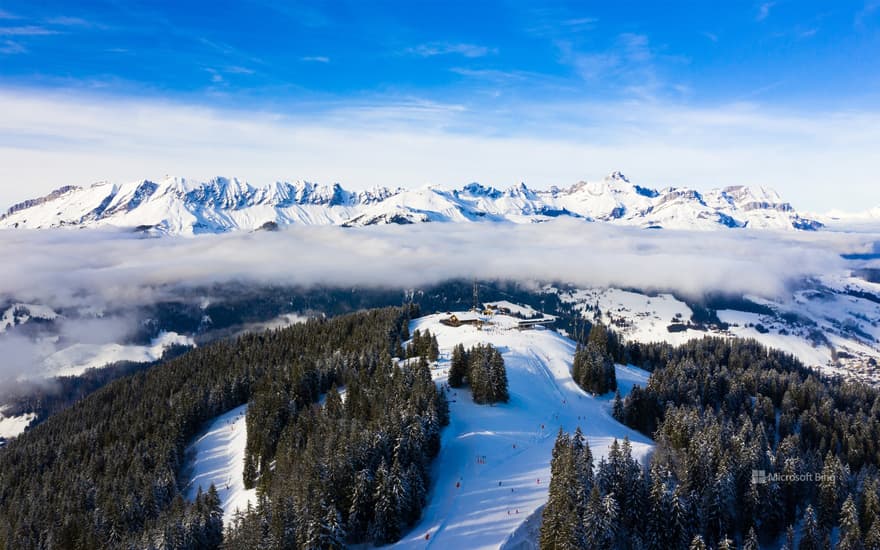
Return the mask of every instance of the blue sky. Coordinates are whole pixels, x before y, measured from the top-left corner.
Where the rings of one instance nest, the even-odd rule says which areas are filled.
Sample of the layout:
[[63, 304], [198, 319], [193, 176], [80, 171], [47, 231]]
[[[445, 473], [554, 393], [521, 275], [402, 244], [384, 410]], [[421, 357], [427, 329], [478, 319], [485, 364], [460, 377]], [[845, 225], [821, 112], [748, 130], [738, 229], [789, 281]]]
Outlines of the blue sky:
[[[159, 176], [167, 172], [188, 176], [236, 175], [255, 181], [298, 178], [339, 181], [354, 188], [372, 185], [462, 184], [475, 179], [502, 187], [521, 179], [536, 186], [565, 185], [619, 168], [647, 186], [686, 185], [700, 188], [737, 183], [773, 186], [807, 209], [860, 208], [880, 205], [877, 118], [880, 111], [880, 0], [741, 2], [327, 2], [18, 2], [0, 1], [0, 108], [14, 115], [0, 122], [0, 205], [64, 184]], [[826, 203], [829, 184], [851, 191]]]

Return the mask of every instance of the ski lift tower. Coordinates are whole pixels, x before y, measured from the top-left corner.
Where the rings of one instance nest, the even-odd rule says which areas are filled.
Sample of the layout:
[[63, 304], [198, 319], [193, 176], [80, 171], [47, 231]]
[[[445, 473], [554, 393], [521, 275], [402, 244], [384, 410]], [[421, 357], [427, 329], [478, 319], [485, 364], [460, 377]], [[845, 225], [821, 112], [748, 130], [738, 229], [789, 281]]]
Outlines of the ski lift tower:
[[473, 290], [473, 311], [478, 312], [480, 311], [479, 295], [478, 284], [476, 279], [474, 279]]

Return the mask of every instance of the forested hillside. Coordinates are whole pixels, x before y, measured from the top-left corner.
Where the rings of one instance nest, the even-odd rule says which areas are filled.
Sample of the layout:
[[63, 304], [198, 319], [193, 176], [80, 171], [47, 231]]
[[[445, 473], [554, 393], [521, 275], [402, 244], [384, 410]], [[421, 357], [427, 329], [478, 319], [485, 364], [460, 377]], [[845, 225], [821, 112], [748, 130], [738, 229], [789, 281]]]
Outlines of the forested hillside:
[[[386, 308], [301, 324], [260, 334], [250, 334], [202, 347], [159, 366], [113, 382], [9, 443], [0, 454], [0, 548], [85, 548], [143, 546], [174, 548], [217, 545], [221, 535], [216, 499], [208, 490], [195, 504], [183, 501], [178, 478], [183, 463], [185, 446], [209, 418], [249, 401], [254, 405], [247, 421], [258, 435], [248, 445], [262, 459], [280, 449], [290, 453], [299, 444], [290, 441], [295, 426], [317, 421], [346, 423], [332, 393], [323, 409], [315, 402], [334, 385], [346, 385], [351, 393], [347, 403], [360, 405], [346, 419], [377, 417], [367, 411], [373, 398], [402, 393], [408, 409], [399, 416], [390, 415], [376, 431], [387, 430], [384, 450], [397, 449], [402, 431], [412, 432], [419, 419], [434, 418], [424, 437], [436, 444], [439, 425], [445, 420], [444, 403], [422, 368], [399, 370], [391, 367], [391, 352], [400, 348], [411, 311], [406, 308]], [[408, 475], [425, 473], [430, 451], [405, 461], [401, 453], [388, 454], [385, 468], [404, 467]], [[272, 477], [263, 461], [251, 475], [269, 494], [263, 502], [273, 502]], [[276, 456], [276, 473], [297, 466], [286, 457]], [[417, 516], [421, 501], [416, 498], [409, 513]], [[376, 404], [387, 412], [388, 401]]]
[[[880, 498], [877, 468], [880, 462], [880, 395], [876, 389], [857, 382], [819, 377], [793, 357], [746, 340], [707, 338], [676, 347], [665, 344], [630, 344], [616, 350], [618, 358], [654, 371], [646, 388], [635, 387], [614, 412], [621, 421], [655, 438], [656, 449], [646, 470], [629, 470], [622, 484], [585, 484], [578, 469], [570, 465], [573, 439], [562, 435], [545, 520], [551, 519], [542, 535], [542, 548], [646, 548], [657, 549], [756, 547], [759, 542], [775, 548], [780, 543], [793, 550], [796, 530], [799, 549], [829, 548], [834, 532], [838, 549], [880, 548]], [[626, 520], [628, 516], [642, 518], [637, 523]]]

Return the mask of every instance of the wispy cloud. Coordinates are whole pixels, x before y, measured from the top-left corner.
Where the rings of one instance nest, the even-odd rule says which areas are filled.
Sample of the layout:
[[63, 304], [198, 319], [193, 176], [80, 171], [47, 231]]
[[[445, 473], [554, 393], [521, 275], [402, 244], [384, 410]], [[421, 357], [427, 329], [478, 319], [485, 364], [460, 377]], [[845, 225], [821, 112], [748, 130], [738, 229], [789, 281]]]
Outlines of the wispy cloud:
[[0, 20], [10, 20], [19, 19], [20, 17], [10, 12], [0, 9]]
[[880, 0], [867, 0], [862, 9], [857, 12], [854, 18], [853, 24], [855, 28], [860, 29], [864, 28], [866, 20], [872, 17], [880, 8]]
[[[475, 180], [500, 186], [523, 180], [534, 186], [569, 185], [583, 178], [599, 178], [618, 168], [648, 186], [685, 185], [699, 189], [740, 184], [773, 186], [803, 209], [864, 209], [866, 204], [880, 204], [875, 175], [876, 145], [880, 140], [880, 113], [868, 111], [837, 112], [768, 110], [749, 103], [711, 105], [700, 108], [659, 100], [571, 101], [522, 100], [503, 105], [493, 100], [485, 106], [379, 99], [359, 104], [309, 104], [291, 109], [298, 115], [233, 109], [213, 109], [187, 104], [66, 93], [58, 96], [38, 89], [0, 89], [0, 160], [5, 180], [16, 185], [0, 184], [0, 204], [10, 204], [66, 183], [84, 183], [106, 179], [124, 181], [170, 173], [206, 179], [218, 174], [241, 175], [261, 184], [283, 178], [342, 182], [355, 189], [378, 185], [412, 187], [428, 182], [458, 184]], [[847, 166], [845, 186], [829, 200], [827, 182], [840, 181], [840, 166]], [[186, 128], [185, 132], [169, 134], [168, 128]]]
[[211, 82], [217, 84], [225, 82], [223, 76], [217, 69], [211, 68], [206, 68], [204, 69], [210, 76]]
[[326, 63], [330, 63], [330, 58], [326, 56], [305, 56], [300, 58], [301, 61], [305, 62]]
[[535, 36], [562, 38], [588, 31], [594, 30], [599, 22], [599, 18], [587, 16], [573, 16], [566, 10], [551, 8], [536, 8], [527, 11], [528, 23], [524, 31]]
[[429, 57], [453, 54], [471, 58], [483, 57], [497, 52], [497, 50], [483, 46], [465, 43], [434, 42], [419, 45], [415, 47], [406, 49], [407, 53], [423, 57]]
[[701, 33], [700, 34], [709, 40], [714, 43], [717, 43], [719, 39], [718, 35], [714, 33], [706, 31], [705, 31]]
[[93, 23], [85, 19], [77, 17], [67, 16], [55, 16], [57, 17], [52, 17], [46, 20], [47, 23], [51, 25], [64, 26], [71, 26], [88, 27], [93, 26]]
[[0, 54], [8, 55], [26, 53], [27, 49], [22, 45], [16, 42], [9, 40], [5, 40], [0, 43]]
[[776, 4], [776, 2], [765, 2], [760, 4], [755, 18], [756, 21], [764, 21], [769, 15], [771, 10]]
[[808, 28], [810, 29], [805, 29], [798, 32], [798, 37], [803, 39], [810, 38], [814, 37], [818, 32], [818, 28]]
[[224, 72], [228, 74], [249, 75], [255, 74], [254, 70], [246, 67], [240, 66], [228, 66], [223, 69]]
[[673, 92], [685, 85], [679, 82], [666, 82], [661, 76], [660, 63], [681, 62], [687, 59], [657, 54], [647, 35], [639, 33], [621, 33], [615, 37], [610, 46], [604, 49], [581, 50], [575, 42], [562, 40], [555, 42], [561, 53], [560, 61], [564, 64], [570, 65], [581, 78], [592, 83], [615, 87], [618, 93], [621, 91], [635, 97], [650, 98], [662, 91]]
[[58, 34], [58, 31], [41, 26], [33, 25], [23, 25], [25, 26], [0, 27], [0, 36], [41, 36]]

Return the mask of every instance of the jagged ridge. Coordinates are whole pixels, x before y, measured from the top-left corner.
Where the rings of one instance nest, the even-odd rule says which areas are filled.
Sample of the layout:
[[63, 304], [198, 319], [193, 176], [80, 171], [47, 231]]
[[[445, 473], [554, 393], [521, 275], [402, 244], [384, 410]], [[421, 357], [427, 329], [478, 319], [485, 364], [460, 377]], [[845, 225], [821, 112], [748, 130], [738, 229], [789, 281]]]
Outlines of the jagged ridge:
[[157, 182], [145, 180], [118, 185], [103, 182], [86, 187], [65, 186], [47, 195], [14, 205], [0, 219], [1, 228], [93, 227], [107, 225], [174, 234], [212, 233], [297, 224], [353, 226], [434, 222], [494, 222], [535, 223], [563, 217], [650, 228], [694, 229], [742, 228], [816, 230], [823, 224], [801, 215], [771, 190], [734, 186], [702, 193], [692, 189], [672, 187], [658, 190], [633, 184], [621, 172], [614, 172], [601, 181], [579, 182], [566, 189], [535, 190], [521, 184], [502, 190], [475, 183], [451, 190], [430, 186], [412, 190], [381, 188], [352, 192], [338, 184], [324, 185], [303, 181], [273, 183], [259, 188], [237, 179], [219, 177], [203, 183], [169, 176]]

